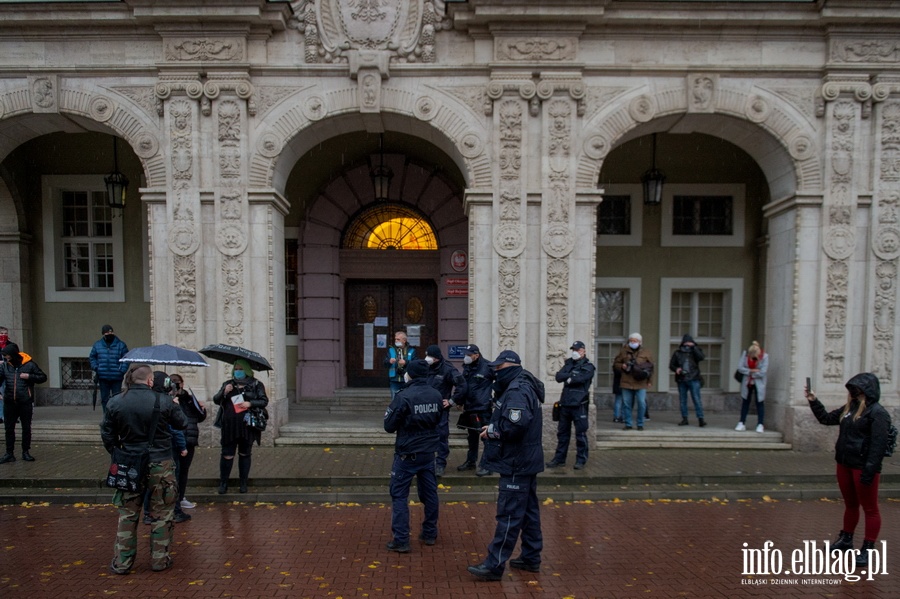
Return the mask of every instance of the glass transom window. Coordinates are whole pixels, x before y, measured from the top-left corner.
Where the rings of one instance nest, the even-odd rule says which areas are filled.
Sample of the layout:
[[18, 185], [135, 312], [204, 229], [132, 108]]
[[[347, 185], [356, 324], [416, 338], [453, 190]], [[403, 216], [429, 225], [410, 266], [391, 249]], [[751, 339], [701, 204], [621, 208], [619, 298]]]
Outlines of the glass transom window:
[[346, 249], [385, 249], [408, 250], [438, 250], [438, 242], [432, 226], [423, 215], [410, 206], [397, 203], [380, 204], [367, 208], [354, 219], [346, 231], [342, 241], [342, 247]]

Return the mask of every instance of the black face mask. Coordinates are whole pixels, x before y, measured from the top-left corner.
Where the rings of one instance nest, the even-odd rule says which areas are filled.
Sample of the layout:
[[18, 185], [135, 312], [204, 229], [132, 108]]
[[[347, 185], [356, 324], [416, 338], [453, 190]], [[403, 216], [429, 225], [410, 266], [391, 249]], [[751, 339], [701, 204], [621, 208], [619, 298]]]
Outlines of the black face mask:
[[518, 375], [521, 371], [521, 366], [512, 366], [495, 371], [495, 381], [493, 384], [493, 388], [495, 397], [499, 397], [506, 390], [509, 385]]

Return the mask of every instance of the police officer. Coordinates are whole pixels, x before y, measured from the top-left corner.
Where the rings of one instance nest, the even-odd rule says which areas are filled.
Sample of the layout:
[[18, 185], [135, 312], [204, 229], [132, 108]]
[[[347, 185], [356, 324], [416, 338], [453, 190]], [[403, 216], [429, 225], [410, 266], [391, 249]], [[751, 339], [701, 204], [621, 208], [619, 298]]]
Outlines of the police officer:
[[425, 516], [419, 538], [427, 545], [434, 545], [437, 537], [437, 525], [439, 509], [435, 471], [435, 454], [439, 445], [438, 427], [444, 412], [441, 394], [427, 383], [428, 365], [424, 360], [413, 360], [407, 364], [405, 376], [407, 383], [394, 397], [384, 416], [384, 428], [386, 432], [396, 433], [395, 452], [391, 475], [390, 490], [392, 501], [392, 520], [391, 524], [393, 539], [386, 545], [389, 550], [404, 553], [411, 551], [409, 540], [410, 533], [408, 499], [412, 478], [416, 477], [419, 500], [424, 504]]
[[[150, 465], [147, 485], [151, 498], [151, 515], [154, 520], [151, 525], [151, 569], [161, 571], [171, 567], [172, 563], [169, 553], [173, 532], [174, 503], [178, 494], [173, 461], [170, 427], [183, 431], [187, 425], [187, 420], [182, 410], [171, 397], [152, 390], [154, 375], [149, 365], [138, 365], [128, 372], [132, 382], [124, 393], [113, 396], [108, 403], [101, 426], [101, 437], [105, 448], [111, 453], [116, 446], [135, 451], [142, 449], [149, 443], [156, 402], [159, 401], [159, 416], [150, 452]], [[134, 564], [137, 547], [137, 529], [144, 492], [127, 492], [117, 489], [112, 502], [118, 509], [119, 515], [114, 557], [109, 567], [114, 574], [128, 574]]]
[[[477, 464], [479, 450], [481, 426], [485, 425], [488, 421], [490, 416], [490, 405], [492, 396], [493, 372], [485, 359], [481, 359], [480, 351], [476, 344], [466, 345], [463, 351], [465, 355], [464, 359], [463, 374], [467, 388], [463, 400], [464, 404], [459, 407], [464, 409], [463, 421], [467, 427], [468, 449], [466, 461], [456, 468], [460, 471], [475, 469]], [[481, 466], [476, 472], [476, 476], [485, 476], [492, 473]]]
[[590, 396], [590, 389], [595, 373], [595, 368], [586, 357], [585, 344], [576, 340], [571, 346], [572, 354], [556, 374], [556, 381], [564, 384], [560, 399], [560, 413], [557, 433], [558, 443], [554, 458], [545, 465], [550, 468], [563, 466], [566, 460], [571, 434], [571, 428], [574, 423], [576, 442], [576, 460], [574, 468], [578, 470], [584, 468], [588, 458], [589, 447], [586, 433], [589, 427], [588, 412]]
[[440, 348], [436, 345], [431, 345], [427, 348], [425, 360], [429, 365], [427, 377], [428, 384], [437, 390], [443, 399], [443, 409], [439, 428], [440, 438], [440, 445], [437, 452], [435, 473], [437, 477], [442, 477], [445, 471], [449, 450], [449, 409], [458, 403], [462, 403], [466, 390], [466, 382], [457, 369], [443, 358]]
[[[521, 359], [514, 351], [504, 350], [491, 365], [495, 369], [494, 404], [490, 424], [483, 428], [481, 435], [485, 440], [484, 467], [500, 473], [495, 535], [488, 547], [486, 557], [481, 564], [468, 567], [468, 571], [482, 580], [500, 580], [507, 560], [513, 568], [534, 572], [540, 570], [542, 539], [536, 475], [544, 469], [542, 442], [542, 420], [543, 384], [521, 366]], [[521, 552], [518, 558], [510, 558], [521, 532]]]

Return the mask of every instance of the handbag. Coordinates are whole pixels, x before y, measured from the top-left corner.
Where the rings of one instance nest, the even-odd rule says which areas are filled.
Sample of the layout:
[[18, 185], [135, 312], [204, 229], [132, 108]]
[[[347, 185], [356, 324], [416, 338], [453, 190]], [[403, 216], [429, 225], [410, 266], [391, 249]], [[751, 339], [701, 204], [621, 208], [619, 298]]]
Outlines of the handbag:
[[129, 449], [122, 447], [115, 447], [112, 452], [111, 460], [106, 479], [106, 486], [129, 493], [142, 493], [145, 488], [149, 473], [150, 457], [150, 449], [154, 441], [160, 414], [159, 398], [157, 395], [151, 426], [151, 433], [147, 443], [141, 449]]
[[556, 422], [560, 421], [561, 410], [561, 406], [559, 401], [554, 402], [552, 409], [552, 421]]
[[251, 407], [246, 412], [244, 416], [244, 423], [249, 427], [261, 432], [265, 431], [269, 417], [268, 413], [265, 407]]
[[738, 370], [736, 370], [733, 376], [734, 380], [738, 382], [738, 383], [742, 383], [744, 375]]

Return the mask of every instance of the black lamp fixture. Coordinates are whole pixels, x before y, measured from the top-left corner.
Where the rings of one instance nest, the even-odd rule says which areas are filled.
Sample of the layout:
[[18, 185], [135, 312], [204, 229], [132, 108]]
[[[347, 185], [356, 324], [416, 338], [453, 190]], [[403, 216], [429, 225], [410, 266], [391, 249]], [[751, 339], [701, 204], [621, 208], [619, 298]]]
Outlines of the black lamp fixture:
[[643, 194], [644, 204], [648, 206], [657, 206], [661, 204], [663, 185], [666, 179], [665, 175], [661, 171], [656, 168], [656, 133], [653, 133], [652, 140], [652, 167], [641, 176], [641, 180], [643, 188]]
[[107, 195], [107, 202], [109, 207], [115, 209], [124, 209], [125, 205], [127, 188], [129, 181], [118, 169], [117, 156], [117, 138], [113, 136], [114, 148], [114, 168], [113, 172], [104, 178]]
[[390, 186], [393, 175], [392, 170], [384, 165], [383, 133], [379, 138], [380, 151], [379, 156], [379, 164], [373, 167], [370, 171], [374, 192], [375, 201], [389, 201]]

